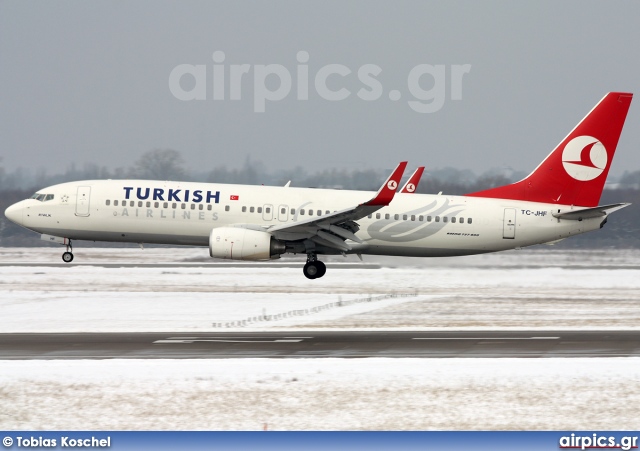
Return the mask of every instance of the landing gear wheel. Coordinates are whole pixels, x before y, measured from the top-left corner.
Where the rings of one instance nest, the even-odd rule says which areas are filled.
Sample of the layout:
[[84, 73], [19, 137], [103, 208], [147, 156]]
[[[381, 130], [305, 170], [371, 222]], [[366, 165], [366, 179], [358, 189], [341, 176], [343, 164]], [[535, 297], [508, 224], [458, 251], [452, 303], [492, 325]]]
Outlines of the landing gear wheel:
[[304, 265], [303, 270], [304, 275], [309, 279], [314, 279], [318, 277], [319, 269], [317, 262], [309, 262]]
[[71, 252], [64, 252], [62, 255], [62, 259], [65, 263], [69, 263], [72, 261], [73, 261], [74, 256], [73, 255]]
[[304, 275], [309, 279], [313, 279], [320, 278], [324, 276], [326, 272], [326, 267], [324, 263], [320, 261], [311, 261], [306, 263], [303, 269]]

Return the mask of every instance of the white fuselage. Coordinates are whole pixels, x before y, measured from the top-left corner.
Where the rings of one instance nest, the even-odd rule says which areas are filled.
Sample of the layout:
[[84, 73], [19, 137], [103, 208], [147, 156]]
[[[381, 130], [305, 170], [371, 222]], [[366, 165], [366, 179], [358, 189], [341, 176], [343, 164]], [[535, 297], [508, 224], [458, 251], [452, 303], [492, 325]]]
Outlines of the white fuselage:
[[[38, 233], [80, 240], [127, 242], [208, 246], [212, 228], [227, 226], [248, 226], [268, 231], [268, 227], [309, 219], [366, 202], [374, 193], [369, 192], [303, 188], [131, 180], [94, 180], [60, 184], [38, 191], [44, 195], [53, 195], [51, 200], [28, 199], [14, 205], [6, 212], [16, 222]], [[349, 240], [350, 253], [427, 257], [476, 254], [510, 249], [554, 241], [600, 228], [603, 217], [580, 220], [559, 219], [551, 215], [555, 212], [571, 210], [570, 206], [511, 200], [445, 195], [397, 194], [390, 204], [369, 216], [357, 220], [360, 229], [356, 234], [362, 243]]]

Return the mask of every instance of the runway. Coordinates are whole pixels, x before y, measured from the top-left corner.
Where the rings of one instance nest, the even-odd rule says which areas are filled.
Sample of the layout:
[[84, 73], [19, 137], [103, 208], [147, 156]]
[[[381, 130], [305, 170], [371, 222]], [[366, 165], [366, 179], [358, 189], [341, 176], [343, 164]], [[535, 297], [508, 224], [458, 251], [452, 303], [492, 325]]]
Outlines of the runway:
[[640, 331], [537, 331], [474, 332], [470, 331], [426, 332], [359, 332], [345, 331], [339, 332], [315, 331], [207, 333], [104, 333], [0, 334], [0, 360], [35, 359], [53, 360], [76, 359], [212, 359], [235, 358], [354, 358], [377, 357], [401, 358], [549, 358], [586, 357], [623, 357], [640, 356]]

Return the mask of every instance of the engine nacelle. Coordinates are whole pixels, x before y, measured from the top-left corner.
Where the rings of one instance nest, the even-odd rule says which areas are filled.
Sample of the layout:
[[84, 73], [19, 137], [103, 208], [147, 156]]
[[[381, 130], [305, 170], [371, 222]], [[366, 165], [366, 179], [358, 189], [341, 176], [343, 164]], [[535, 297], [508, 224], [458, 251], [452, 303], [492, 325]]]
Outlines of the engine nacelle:
[[286, 251], [285, 244], [275, 239], [267, 232], [252, 230], [243, 228], [225, 227], [218, 227], [211, 230], [209, 242], [210, 256], [215, 258], [219, 258], [237, 260], [268, 260], [272, 258], [277, 258]]

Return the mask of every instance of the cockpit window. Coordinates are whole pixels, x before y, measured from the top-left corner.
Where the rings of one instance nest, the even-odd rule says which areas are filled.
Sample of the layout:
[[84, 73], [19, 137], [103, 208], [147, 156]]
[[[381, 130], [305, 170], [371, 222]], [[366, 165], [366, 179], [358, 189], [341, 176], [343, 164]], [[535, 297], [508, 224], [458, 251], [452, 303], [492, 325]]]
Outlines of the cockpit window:
[[31, 196], [31, 199], [35, 199], [42, 202], [52, 200], [54, 199], [54, 195], [52, 194], [44, 194], [35, 192], [34, 195]]

